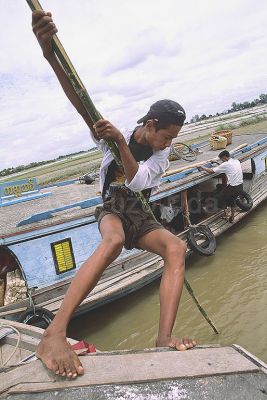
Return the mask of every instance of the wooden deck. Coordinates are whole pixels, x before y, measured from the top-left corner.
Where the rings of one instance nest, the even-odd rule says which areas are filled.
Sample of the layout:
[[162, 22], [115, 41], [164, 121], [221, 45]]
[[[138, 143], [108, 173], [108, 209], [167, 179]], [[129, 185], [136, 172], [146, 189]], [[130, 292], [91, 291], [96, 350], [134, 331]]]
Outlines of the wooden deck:
[[43, 399], [74, 399], [78, 400], [103, 399], [137, 400], [151, 399], [155, 400], [170, 399], [192, 400], [197, 399], [257, 400], [266, 399], [267, 387], [267, 366], [262, 362], [237, 345], [227, 347], [214, 347], [206, 346], [183, 352], [179, 352], [165, 348], [133, 351], [94, 353], [81, 358], [85, 371], [84, 375], [74, 380], [68, 380], [54, 375], [45, 368], [39, 360], [34, 361], [26, 365], [20, 366], [1, 374], [0, 392], [5, 399]]
[[[267, 365], [238, 345], [223, 347], [216, 345], [211, 345], [198, 346], [190, 350], [181, 352], [168, 348], [160, 348], [103, 352], [99, 351], [83, 356], [79, 356], [85, 370], [85, 374], [72, 381], [55, 375], [44, 367], [41, 361], [33, 357], [28, 360], [23, 361], [25, 356], [33, 356], [43, 333], [42, 329], [12, 321], [0, 320], [0, 398], [11, 400], [50, 400], [54, 399], [67, 400], [164, 400], [212, 400], [266, 400], [267, 388]], [[16, 328], [16, 332], [5, 335], [3, 324], [9, 324], [9, 328]], [[16, 346], [16, 351], [8, 363], [3, 365]], [[67, 338], [71, 344], [77, 343], [73, 339]]]

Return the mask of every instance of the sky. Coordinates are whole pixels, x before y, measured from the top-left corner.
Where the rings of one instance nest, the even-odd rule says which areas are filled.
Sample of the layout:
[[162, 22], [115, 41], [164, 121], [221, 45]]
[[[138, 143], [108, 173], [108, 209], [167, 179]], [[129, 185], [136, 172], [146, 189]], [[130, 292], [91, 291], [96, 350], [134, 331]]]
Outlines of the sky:
[[[51, 11], [58, 30], [58, 36], [97, 108], [104, 117], [120, 128], [134, 128], [138, 119], [146, 114], [151, 104], [160, 99], [169, 98], [179, 102], [186, 110], [188, 121], [195, 114], [214, 114], [228, 109], [233, 102], [250, 101], [267, 91], [267, 0], [186, 0], [100, 0], [40, 0], [44, 10]], [[80, 116], [68, 101], [57, 81], [50, 66], [44, 58], [31, 28], [31, 12], [26, 0], [0, 0], [1, 14], [0, 55], [0, 169], [53, 158], [93, 147], [88, 128]]]

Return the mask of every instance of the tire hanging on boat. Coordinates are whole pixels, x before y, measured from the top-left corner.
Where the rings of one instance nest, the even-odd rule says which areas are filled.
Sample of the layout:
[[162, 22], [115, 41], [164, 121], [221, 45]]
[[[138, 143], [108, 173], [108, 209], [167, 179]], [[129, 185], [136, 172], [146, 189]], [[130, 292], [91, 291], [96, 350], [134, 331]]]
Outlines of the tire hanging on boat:
[[236, 200], [236, 205], [243, 211], [248, 211], [252, 208], [253, 204], [253, 200], [249, 194], [246, 191], [242, 190], [242, 191], [239, 195]]
[[187, 233], [187, 239], [189, 246], [192, 250], [198, 254], [206, 256], [210, 256], [211, 255], [215, 252], [216, 248], [216, 239], [215, 237], [208, 226], [204, 225], [200, 225], [195, 227], [191, 227]]
[[35, 310], [31, 308], [30, 308], [25, 311], [25, 312], [21, 314], [18, 320], [18, 322], [24, 323], [30, 325], [42, 328], [42, 329], [46, 329], [50, 324], [54, 318], [55, 315], [50, 311], [44, 308], [35, 308]]

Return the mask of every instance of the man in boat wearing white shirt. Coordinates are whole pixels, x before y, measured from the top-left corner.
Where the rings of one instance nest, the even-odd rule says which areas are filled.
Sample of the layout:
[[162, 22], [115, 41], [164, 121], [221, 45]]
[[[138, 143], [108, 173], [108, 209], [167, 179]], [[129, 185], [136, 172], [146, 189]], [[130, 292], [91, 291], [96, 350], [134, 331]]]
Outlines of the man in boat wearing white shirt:
[[[84, 373], [80, 360], [66, 341], [67, 326], [75, 310], [97, 283], [105, 269], [120, 253], [124, 245], [128, 248], [136, 247], [160, 255], [164, 261], [164, 268], [160, 288], [160, 310], [159, 329], [155, 346], [167, 346], [181, 350], [192, 348], [197, 343], [187, 337], [180, 340], [172, 336], [172, 332], [182, 291], [184, 279], [186, 244], [163, 227], [142, 209], [133, 192], [142, 192], [148, 199], [151, 192], [158, 186], [160, 179], [168, 164], [167, 160], [172, 139], [176, 138], [185, 120], [185, 112], [179, 104], [170, 100], [164, 100], [154, 103], [147, 114], [137, 122], [141, 124], [135, 130], [124, 135], [106, 119], [93, 124], [55, 55], [51, 43], [52, 36], [57, 32], [51, 13], [38, 10], [33, 13], [32, 26], [45, 57], [53, 69], [66, 95], [87, 124], [97, 144], [104, 154], [100, 172], [100, 182], [104, 205], [96, 208], [96, 213], [102, 240], [95, 252], [85, 261], [78, 271], [65, 295], [60, 308], [51, 324], [45, 332], [36, 352], [37, 357], [41, 359], [46, 366], [58, 375], [74, 378]], [[115, 164], [110, 150], [102, 139], [112, 139], [118, 147], [123, 167], [123, 171]], [[120, 188], [115, 186], [119, 183], [123, 183]]]
[[234, 221], [235, 203], [236, 199], [243, 189], [243, 174], [241, 165], [240, 161], [235, 159], [231, 158], [230, 154], [227, 150], [223, 150], [218, 156], [222, 163], [216, 167], [212, 168], [207, 168], [203, 166], [198, 168], [201, 169], [211, 174], [219, 172], [225, 173], [228, 181], [228, 185], [219, 193], [218, 200], [219, 206], [224, 209], [226, 217], [227, 215], [226, 211], [227, 207], [231, 207], [231, 214], [229, 220], [231, 223]]

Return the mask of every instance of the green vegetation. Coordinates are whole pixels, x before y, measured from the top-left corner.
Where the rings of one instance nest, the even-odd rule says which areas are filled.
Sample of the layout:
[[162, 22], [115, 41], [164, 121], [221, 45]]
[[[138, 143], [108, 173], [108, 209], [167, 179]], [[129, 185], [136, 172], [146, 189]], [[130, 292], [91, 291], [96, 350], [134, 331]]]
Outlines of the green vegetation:
[[200, 116], [197, 114], [191, 118], [190, 123], [193, 123], [205, 120], [212, 117], [228, 114], [234, 112], [239, 111], [250, 108], [260, 105], [267, 104], [267, 94], [259, 94], [259, 98], [257, 98], [250, 102], [248, 101], [242, 102], [244, 103], [239, 103], [233, 102], [230, 109], [227, 110], [222, 112], [223, 113], [218, 113], [218, 112], [214, 115], [211, 114], [208, 116], [204, 114]]
[[79, 177], [79, 176], [92, 171], [100, 166], [102, 155], [100, 151], [95, 151], [91, 152], [89, 151], [79, 156], [64, 158], [63, 160], [50, 163], [45, 163], [48, 165], [42, 165], [34, 168], [28, 169], [18, 173], [7, 176], [0, 181], [3, 182], [31, 177], [37, 177], [39, 185], [44, 185], [67, 179], [71, 179]]
[[262, 121], [267, 120], [267, 115], [265, 114], [262, 116], [258, 116], [248, 119], [241, 121], [239, 125], [240, 127], [250, 125], [255, 124]]
[[236, 127], [232, 124], [222, 124], [220, 125], [215, 128], [215, 132], [223, 130], [232, 130]]
[[222, 124], [216, 127], [215, 129], [216, 133], [217, 131], [226, 130], [231, 130], [236, 129], [240, 127], [257, 124], [258, 123], [267, 120], [267, 114], [263, 114], [262, 116], [251, 117], [241, 121], [238, 125], [230, 124], [232, 123], [226, 124]]
[[[61, 160], [66, 160], [63, 162], [68, 162], [70, 158], [80, 155], [84, 155], [88, 158], [88, 151], [89, 153], [93, 151], [100, 154], [101, 153], [96, 150], [96, 148], [92, 148], [87, 151], [81, 151], [67, 155], [63, 155], [56, 158], [57, 159], [52, 159], [44, 161], [37, 162], [33, 162], [27, 165], [22, 165], [15, 167], [6, 168], [6, 169], [0, 171], [0, 177], [8, 176], [9, 175], [19, 173], [19, 172], [27, 170], [27, 174], [26, 175], [28, 176], [30, 172], [29, 170], [34, 169], [37, 167], [55, 162], [57, 162]], [[20, 175], [21, 177], [24, 175]]]

